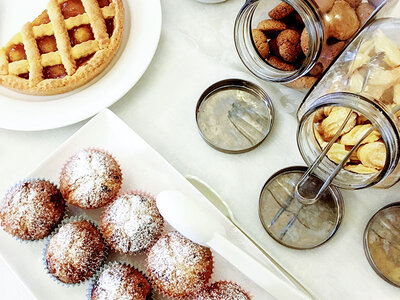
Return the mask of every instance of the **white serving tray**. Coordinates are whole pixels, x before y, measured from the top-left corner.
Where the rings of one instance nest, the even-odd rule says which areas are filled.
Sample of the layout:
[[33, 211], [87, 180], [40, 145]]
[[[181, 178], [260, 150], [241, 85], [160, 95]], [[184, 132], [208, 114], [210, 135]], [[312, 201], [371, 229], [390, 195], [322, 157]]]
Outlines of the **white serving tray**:
[[[106, 110], [95, 117], [85, 125], [48, 157], [32, 172], [26, 177], [37, 177], [46, 178], [58, 184], [59, 172], [66, 160], [75, 152], [83, 148], [94, 147], [105, 149], [112, 153], [120, 163], [123, 173], [123, 180], [122, 192], [134, 189], [142, 189], [155, 195], [166, 189], [175, 189], [195, 198], [210, 211], [210, 217], [221, 218], [229, 237], [234, 243], [263, 261], [269, 266], [251, 243], [239, 232], [198, 191], [162, 157], [131, 129], [110, 111]], [[0, 229], [0, 254], [31, 293], [39, 299], [85, 299], [88, 286], [88, 282], [72, 288], [56, 283], [45, 271], [42, 259], [42, 251], [45, 241], [25, 243], [16, 240]], [[220, 256], [214, 253], [215, 263], [212, 281], [221, 280], [230, 280], [238, 283], [252, 295], [254, 299], [274, 299], [245, 277]], [[117, 259], [128, 262], [143, 270], [144, 255], [139, 255], [135, 257], [119, 255], [111, 253], [108, 260]], [[101, 210], [82, 210], [74, 208], [73, 214], [84, 214], [98, 223]], [[155, 299], [163, 299], [158, 294]]]

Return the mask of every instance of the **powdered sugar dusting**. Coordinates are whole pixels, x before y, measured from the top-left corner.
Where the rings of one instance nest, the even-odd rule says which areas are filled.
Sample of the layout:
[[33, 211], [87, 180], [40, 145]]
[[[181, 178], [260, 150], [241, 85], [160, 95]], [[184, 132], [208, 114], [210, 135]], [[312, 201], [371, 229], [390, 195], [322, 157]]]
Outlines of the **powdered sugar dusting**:
[[48, 269], [51, 274], [63, 282], [68, 283], [76, 283], [84, 280], [92, 276], [101, 265], [104, 259], [106, 251], [101, 235], [97, 228], [87, 221], [75, 221], [75, 222], [64, 224], [59, 230], [50, 240], [46, 252], [46, 260]]
[[82, 150], [75, 154], [65, 166], [62, 172], [60, 180], [60, 189], [65, 199], [71, 204], [83, 208], [97, 208], [108, 204], [117, 194], [121, 186], [122, 178], [122, 174], [119, 165], [112, 156], [102, 151], [93, 149]]
[[31, 179], [16, 185], [6, 194], [3, 200], [0, 204], [0, 223], [4, 230], [22, 239], [31, 240], [35, 240], [43, 238], [50, 234], [51, 230], [58, 224], [64, 215], [65, 203], [57, 187], [47, 181], [40, 179]]
[[128, 193], [120, 196], [104, 211], [101, 225], [106, 240], [114, 249], [123, 253], [137, 253], [146, 249], [152, 244], [161, 233], [163, 225], [163, 219], [156, 206], [155, 201], [152, 197], [144, 195]]
[[213, 266], [212, 255], [210, 249], [194, 243], [187, 239], [177, 232], [172, 232], [160, 238], [149, 251], [147, 259], [147, 268], [150, 277], [157, 288], [169, 296], [178, 297], [187, 297], [192, 296], [200, 292], [211, 277]]
[[151, 288], [149, 283], [145, 277], [138, 271], [132, 267], [118, 263], [113, 263], [105, 268], [100, 275], [93, 287], [91, 295], [91, 299], [104, 300], [145, 300], [151, 292]]
[[212, 284], [211, 286], [204, 289], [196, 299], [201, 300], [224, 300], [228, 299], [233, 300], [249, 300], [251, 299], [245, 291], [236, 283], [223, 281], [219, 281]]

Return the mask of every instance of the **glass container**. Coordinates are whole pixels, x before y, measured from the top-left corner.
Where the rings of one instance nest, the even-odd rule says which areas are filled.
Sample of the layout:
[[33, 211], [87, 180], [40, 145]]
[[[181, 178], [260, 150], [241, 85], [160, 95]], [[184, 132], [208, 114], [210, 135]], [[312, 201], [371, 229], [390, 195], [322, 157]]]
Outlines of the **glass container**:
[[335, 0], [286, 0], [282, 2], [278, 0], [248, 0], [241, 9], [236, 19], [234, 34], [236, 49], [244, 65], [256, 76], [267, 81], [285, 83], [296, 89], [309, 89], [321, 76], [342, 50], [364, 27], [372, 19], [384, 8], [388, 9], [396, 0]]
[[[362, 139], [361, 144], [347, 162], [332, 183], [336, 186], [347, 189], [358, 189], [370, 186], [387, 188], [399, 181], [400, 175], [399, 159], [400, 155], [400, 122], [399, 118], [400, 106], [400, 33], [398, 29], [400, 25], [400, 19], [391, 19], [377, 20], [369, 26], [349, 45], [321, 79], [310, 91], [299, 108], [298, 113], [299, 126], [297, 136], [298, 146], [301, 154], [307, 165], [311, 164], [317, 157], [347, 116], [351, 113], [349, 120], [339, 138], [333, 145], [319, 167], [315, 171], [315, 175], [324, 180], [331, 174], [337, 165], [346, 155], [349, 149]], [[368, 134], [366, 138], [360, 138], [364, 134]]]

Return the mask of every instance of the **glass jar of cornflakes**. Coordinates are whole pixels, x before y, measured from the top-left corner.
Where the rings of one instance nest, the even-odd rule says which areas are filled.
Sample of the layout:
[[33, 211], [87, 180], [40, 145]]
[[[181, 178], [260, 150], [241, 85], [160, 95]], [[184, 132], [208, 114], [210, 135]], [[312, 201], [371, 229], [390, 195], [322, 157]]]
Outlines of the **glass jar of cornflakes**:
[[396, 0], [283, 0], [248, 0], [241, 9], [236, 19], [234, 35], [237, 52], [245, 66], [255, 75], [264, 80], [284, 83], [296, 89], [307, 89], [314, 85], [324, 72], [343, 49], [366, 25], [371, 20], [384, 8], [390, 7]]
[[[322, 179], [327, 178], [355, 145], [361, 140], [360, 144], [344, 164], [343, 168], [333, 182], [336, 186], [349, 189], [356, 189], [372, 186], [387, 188], [399, 181], [400, 177], [400, 55], [400, 19], [381, 19], [371, 24], [347, 47], [317, 84], [311, 89], [298, 110], [298, 117], [299, 123], [297, 139], [299, 149], [306, 163], [310, 165], [332, 139], [336, 139], [320, 166], [314, 173]], [[341, 126], [345, 122], [343, 129], [336, 135]]]

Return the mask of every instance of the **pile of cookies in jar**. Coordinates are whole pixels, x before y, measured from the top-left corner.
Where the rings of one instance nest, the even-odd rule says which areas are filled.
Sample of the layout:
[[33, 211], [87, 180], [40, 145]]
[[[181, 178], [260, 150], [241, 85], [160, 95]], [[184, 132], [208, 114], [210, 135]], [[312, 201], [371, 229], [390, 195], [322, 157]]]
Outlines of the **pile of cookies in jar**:
[[[317, 13], [317, 19], [323, 33], [321, 37], [323, 41], [320, 53], [307, 72], [295, 80], [288, 83], [288, 86], [299, 89], [307, 89], [314, 85], [317, 80], [341, 52], [346, 45], [386, 1], [380, 0], [368, 0], [368, 2], [361, 2], [364, 0], [316, 0], [315, 2], [309, 1], [309, 5], [313, 6]], [[284, 71], [294, 71], [300, 68], [309, 54], [310, 38], [302, 16], [288, 3], [282, 2], [268, 12], [265, 12], [266, 19], [260, 21], [256, 27], [252, 29], [253, 40], [259, 54], [268, 64], [277, 69]]]
[[[363, 139], [362, 144], [350, 157], [350, 160], [345, 164], [344, 168], [349, 171], [362, 174], [371, 174], [383, 169], [386, 159], [386, 150], [385, 145], [381, 138], [381, 133], [375, 129]], [[362, 115], [352, 112], [349, 120], [346, 124], [339, 138], [332, 146], [327, 155], [329, 159], [338, 164], [344, 159], [351, 149], [373, 126], [369, 120]], [[334, 106], [327, 106], [316, 113], [314, 117], [315, 124], [314, 131], [315, 137], [322, 149], [326, 147], [328, 143], [334, 136], [349, 114], [350, 108]]]

